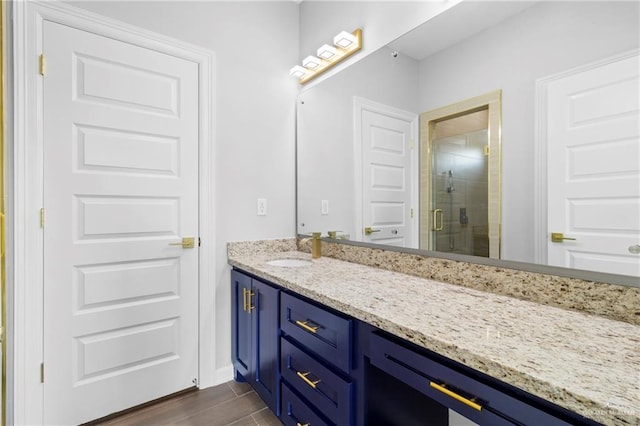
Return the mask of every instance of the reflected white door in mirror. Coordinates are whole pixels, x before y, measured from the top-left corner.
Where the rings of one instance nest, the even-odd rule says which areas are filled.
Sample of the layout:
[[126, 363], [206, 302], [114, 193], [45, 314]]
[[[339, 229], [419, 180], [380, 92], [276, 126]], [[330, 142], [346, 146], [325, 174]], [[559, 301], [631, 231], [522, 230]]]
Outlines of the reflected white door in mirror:
[[628, 248], [640, 242], [640, 118], [639, 81], [640, 69], [638, 51], [585, 66], [544, 81], [539, 87], [544, 88], [544, 112], [547, 123], [546, 143], [547, 151], [547, 226], [546, 241], [548, 264], [558, 266], [635, 276], [640, 276], [640, 254], [635, 254]]
[[354, 100], [355, 127], [354, 148], [356, 163], [361, 161], [362, 167], [355, 167], [356, 189], [356, 222], [360, 221], [356, 228], [360, 233], [360, 241], [413, 248], [417, 248], [418, 235], [414, 211], [417, 207], [417, 197], [415, 181], [417, 175], [414, 136], [417, 123], [417, 114], [404, 111], [357, 97]]

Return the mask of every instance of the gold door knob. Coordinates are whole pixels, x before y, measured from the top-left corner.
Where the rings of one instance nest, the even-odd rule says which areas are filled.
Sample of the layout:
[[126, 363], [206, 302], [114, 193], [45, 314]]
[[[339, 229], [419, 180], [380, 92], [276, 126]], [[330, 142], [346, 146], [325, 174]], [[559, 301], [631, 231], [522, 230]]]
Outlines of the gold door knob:
[[375, 232], [380, 232], [380, 230], [379, 229], [375, 230], [370, 227], [365, 227], [364, 230], [365, 235], [370, 235]]
[[566, 237], [562, 234], [564, 233], [551, 233], [551, 241], [555, 243], [560, 243], [564, 241], [565, 240], [577, 240], [574, 238]]
[[181, 242], [177, 243], [170, 243], [167, 245], [174, 246], [181, 246], [185, 249], [190, 248], [194, 248], [195, 246], [195, 238], [193, 237], [184, 237]]

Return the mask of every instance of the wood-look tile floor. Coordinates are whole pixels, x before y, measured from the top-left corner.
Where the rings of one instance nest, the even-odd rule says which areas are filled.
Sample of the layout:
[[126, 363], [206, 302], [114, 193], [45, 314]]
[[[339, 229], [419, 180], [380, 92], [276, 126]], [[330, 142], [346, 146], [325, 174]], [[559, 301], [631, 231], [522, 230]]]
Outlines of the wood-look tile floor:
[[142, 425], [157, 426], [172, 425], [247, 426], [278, 426], [282, 425], [278, 418], [267, 408], [263, 402], [248, 384], [232, 381], [217, 386], [184, 394], [122, 415], [96, 424], [107, 426], [125, 426]]

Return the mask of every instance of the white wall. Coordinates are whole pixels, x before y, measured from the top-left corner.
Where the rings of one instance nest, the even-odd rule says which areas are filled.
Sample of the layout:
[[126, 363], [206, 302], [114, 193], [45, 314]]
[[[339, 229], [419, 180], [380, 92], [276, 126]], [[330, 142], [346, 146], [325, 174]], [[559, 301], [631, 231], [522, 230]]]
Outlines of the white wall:
[[426, 111], [498, 89], [502, 89], [503, 99], [502, 143], [502, 202], [503, 206], [502, 251], [504, 259], [528, 262], [534, 262], [534, 134], [535, 80], [556, 73], [638, 47], [640, 43], [639, 24], [639, 2], [543, 2], [502, 23], [421, 61], [420, 66], [420, 111]]
[[[100, 2], [91, 1], [72, 4], [109, 17], [215, 51], [215, 115], [214, 119], [216, 186], [214, 190], [216, 223], [216, 261], [215, 304], [210, 311], [216, 318], [215, 367], [220, 375], [230, 371], [230, 280], [226, 254], [226, 242], [231, 241], [291, 237], [295, 235], [295, 158], [295, 99], [298, 84], [288, 75], [289, 68], [298, 61], [298, 5], [293, 2], [187, 2], [183, 1], [139, 2], [124, 1]], [[256, 213], [256, 198], [267, 198], [269, 215], [258, 217]]]

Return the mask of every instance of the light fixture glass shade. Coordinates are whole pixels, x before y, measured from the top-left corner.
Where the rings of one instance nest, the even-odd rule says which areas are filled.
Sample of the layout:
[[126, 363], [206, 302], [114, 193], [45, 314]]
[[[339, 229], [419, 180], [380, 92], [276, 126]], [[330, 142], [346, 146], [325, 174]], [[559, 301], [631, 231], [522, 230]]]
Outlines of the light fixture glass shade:
[[321, 63], [321, 61], [318, 57], [311, 55], [302, 60], [302, 66], [308, 69], [314, 69], [318, 67]]
[[299, 65], [296, 65], [290, 69], [290, 75], [296, 78], [299, 78], [303, 76], [307, 73], [307, 69]]
[[322, 46], [317, 50], [317, 55], [321, 58], [325, 59], [329, 59], [336, 55], [336, 48], [327, 44], [326, 44]]
[[334, 37], [334, 44], [339, 47], [346, 48], [350, 46], [355, 43], [356, 39], [356, 37], [352, 34], [348, 32], [344, 31], [343, 31]]

